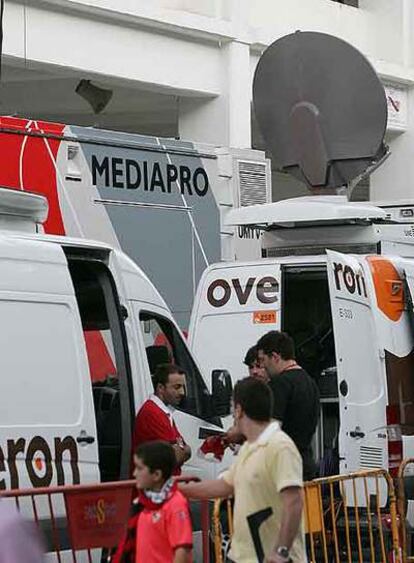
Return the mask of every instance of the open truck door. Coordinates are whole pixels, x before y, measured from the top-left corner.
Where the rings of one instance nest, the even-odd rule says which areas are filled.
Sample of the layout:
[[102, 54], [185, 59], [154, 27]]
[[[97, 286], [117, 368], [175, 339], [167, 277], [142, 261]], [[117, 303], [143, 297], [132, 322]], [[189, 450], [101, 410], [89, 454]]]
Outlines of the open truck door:
[[277, 262], [260, 260], [260, 262], [223, 264], [214, 265], [205, 271], [198, 287], [190, 325], [189, 338], [190, 346], [203, 370], [209, 387], [216, 371], [224, 370], [230, 373], [233, 383], [247, 375], [247, 369], [243, 362], [246, 352], [264, 334], [270, 330], [281, 329], [281, 267]]
[[328, 251], [328, 275], [337, 359], [339, 399], [341, 424], [339, 438], [340, 472], [347, 472], [366, 468], [383, 467], [395, 475], [403, 455], [402, 446], [404, 441], [405, 455], [411, 454], [414, 429], [414, 384], [413, 323], [412, 297], [414, 290], [414, 266], [409, 260], [378, 255], [352, 256]]
[[380, 342], [380, 329], [378, 325], [376, 311], [377, 307], [375, 291], [370, 269], [366, 257], [346, 255], [327, 250], [328, 279], [336, 350], [340, 423], [338, 442], [341, 473], [347, 473], [361, 469], [387, 467], [386, 450], [387, 433], [386, 410], [387, 400], [385, 354]]

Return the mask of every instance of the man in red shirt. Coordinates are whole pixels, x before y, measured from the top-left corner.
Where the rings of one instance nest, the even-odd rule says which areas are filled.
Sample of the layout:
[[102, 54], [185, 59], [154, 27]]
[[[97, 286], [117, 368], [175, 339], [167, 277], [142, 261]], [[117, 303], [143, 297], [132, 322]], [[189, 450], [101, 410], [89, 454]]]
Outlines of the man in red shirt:
[[154, 394], [143, 404], [136, 417], [133, 436], [133, 452], [140, 445], [146, 442], [159, 440], [169, 442], [174, 447], [177, 463], [174, 473], [176, 475], [181, 474], [181, 467], [191, 456], [191, 448], [184, 441], [173, 419], [173, 412], [185, 396], [185, 375], [182, 369], [173, 364], [163, 364], [158, 366], [153, 376]]

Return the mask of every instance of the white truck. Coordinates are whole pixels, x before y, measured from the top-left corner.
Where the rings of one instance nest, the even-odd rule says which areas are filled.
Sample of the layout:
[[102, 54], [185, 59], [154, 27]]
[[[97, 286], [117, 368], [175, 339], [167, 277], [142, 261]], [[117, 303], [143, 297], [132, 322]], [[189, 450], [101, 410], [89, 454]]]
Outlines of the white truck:
[[[42, 234], [38, 232], [47, 215], [47, 201], [43, 196], [1, 188], [0, 193], [0, 366], [3, 377], [3, 391], [0, 395], [0, 490], [116, 480], [129, 477], [131, 457], [131, 433], [136, 412], [146, 398], [153, 392], [151, 376], [159, 360], [161, 347], [168, 347], [170, 359], [183, 367], [187, 375], [187, 401], [176, 414], [176, 421], [186, 441], [193, 448], [193, 455], [186, 467], [188, 471], [205, 477], [213, 475], [218, 466], [206, 462], [195, 454], [201, 443], [199, 432], [201, 427], [213, 428], [220, 422], [215, 413], [213, 403], [219, 400], [210, 396], [199, 370], [170, 311], [153, 284], [138, 266], [120, 250], [101, 242]], [[94, 380], [93, 366], [112, 367]], [[156, 345], [161, 337], [163, 346]]]
[[[192, 350], [207, 373], [220, 369], [229, 371], [234, 381], [246, 375], [242, 361], [246, 350], [268, 331], [273, 329], [286, 331], [295, 338], [298, 362], [317, 380], [321, 393], [321, 419], [314, 454], [323, 464], [336, 452], [341, 473], [367, 468], [385, 467], [395, 472], [402, 457], [414, 455], [414, 259], [414, 224], [403, 217], [414, 205], [398, 208], [403, 218], [398, 222], [389, 218], [389, 210], [366, 203], [349, 203], [344, 196], [310, 196], [232, 212], [228, 219], [234, 223], [267, 226], [263, 240], [264, 260], [216, 264], [206, 270], [200, 283], [194, 307], [189, 336]], [[401, 426], [402, 436], [395, 432], [397, 424]]]
[[182, 330], [188, 329], [194, 293], [203, 270], [211, 263], [223, 260], [260, 257], [260, 242], [255, 231], [227, 227], [224, 222], [226, 215], [233, 207], [271, 202], [270, 165], [263, 152], [249, 149], [235, 149], [162, 138], [2, 116], [0, 120], [0, 186], [39, 193], [48, 197], [49, 213], [44, 225], [45, 233], [99, 240], [126, 252], [149, 276], [169, 306]]
[[262, 229], [263, 260], [211, 265], [205, 272], [199, 286], [190, 326], [190, 345], [206, 372], [228, 370], [234, 382], [246, 373], [242, 363], [245, 352], [263, 334], [272, 329], [288, 331], [295, 340], [298, 361], [317, 381], [321, 394], [321, 417], [315, 443], [315, 457], [323, 474], [385, 467], [395, 476], [401, 458], [414, 456], [414, 202], [352, 203], [348, 197], [353, 186], [364, 173], [378, 166], [387, 155], [383, 140], [386, 128], [387, 108], [384, 90], [373, 69], [360, 53], [340, 39], [313, 32], [298, 32], [277, 40], [260, 58], [254, 80], [254, 106], [262, 132], [274, 157], [275, 165], [305, 182], [314, 195], [229, 211], [227, 226]]

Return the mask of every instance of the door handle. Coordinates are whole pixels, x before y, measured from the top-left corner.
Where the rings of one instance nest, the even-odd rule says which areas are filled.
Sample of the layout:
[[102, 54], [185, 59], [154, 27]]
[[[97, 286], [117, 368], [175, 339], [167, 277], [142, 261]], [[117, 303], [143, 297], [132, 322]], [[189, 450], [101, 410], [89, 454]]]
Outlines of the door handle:
[[87, 434], [86, 431], [82, 430], [79, 435], [76, 439], [77, 443], [82, 444], [90, 444], [94, 443], [95, 439], [95, 437]]
[[365, 433], [360, 430], [358, 426], [357, 428], [349, 433], [350, 437], [355, 438], [363, 438], [365, 437]]

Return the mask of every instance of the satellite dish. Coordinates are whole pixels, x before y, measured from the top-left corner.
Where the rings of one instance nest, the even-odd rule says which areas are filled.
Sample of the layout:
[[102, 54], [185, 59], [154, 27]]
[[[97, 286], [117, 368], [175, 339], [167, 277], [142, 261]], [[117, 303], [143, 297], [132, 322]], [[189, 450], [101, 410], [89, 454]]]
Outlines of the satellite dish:
[[314, 32], [296, 32], [274, 42], [261, 56], [255, 72], [253, 87], [253, 100], [256, 117], [267, 147], [272, 154], [278, 167], [306, 183], [311, 190], [327, 192], [348, 184], [386, 156], [387, 150], [383, 142], [387, 121], [387, 104], [384, 89], [372, 66], [360, 52], [344, 41], [330, 35]]

